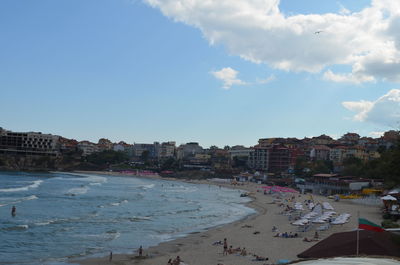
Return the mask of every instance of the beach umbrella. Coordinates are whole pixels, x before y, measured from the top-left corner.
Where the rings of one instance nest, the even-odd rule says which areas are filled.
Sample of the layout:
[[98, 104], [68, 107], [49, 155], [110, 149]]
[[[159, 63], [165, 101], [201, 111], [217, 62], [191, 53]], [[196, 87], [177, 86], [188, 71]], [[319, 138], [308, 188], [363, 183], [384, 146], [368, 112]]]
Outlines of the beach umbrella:
[[[297, 255], [300, 258], [322, 258], [343, 256], [356, 255], [357, 239], [357, 231], [355, 231], [336, 233], [319, 242], [303, 252]], [[362, 255], [370, 255], [389, 256], [400, 257], [400, 249], [396, 242], [392, 233], [386, 232], [378, 232], [367, 230], [359, 230], [359, 253]]]
[[398, 189], [394, 189], [388, 192], [390, 193], [387, 194], [399, 194], [400, 192], [400, 190]]
[[381, 197], [381, 201], [382, 200], [397, 201], [398, 200], [394, 197], [390, 195], [385, 195], [387, 196]]

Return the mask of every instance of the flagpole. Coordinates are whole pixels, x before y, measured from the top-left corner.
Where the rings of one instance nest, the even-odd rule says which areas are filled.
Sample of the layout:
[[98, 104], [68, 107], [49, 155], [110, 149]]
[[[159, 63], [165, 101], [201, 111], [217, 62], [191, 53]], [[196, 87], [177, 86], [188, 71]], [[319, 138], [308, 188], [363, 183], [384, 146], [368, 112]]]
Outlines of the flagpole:
[[359, 253], [359, 229], [360, 231], [359, 226], [359, 221], [360, 215], [358, 210], [357, 215], [357, 220], [358, 218], [357, 223], [357, 238], [356, 242], [357, 241], [356, 250], [356, 254], [358, 257]]

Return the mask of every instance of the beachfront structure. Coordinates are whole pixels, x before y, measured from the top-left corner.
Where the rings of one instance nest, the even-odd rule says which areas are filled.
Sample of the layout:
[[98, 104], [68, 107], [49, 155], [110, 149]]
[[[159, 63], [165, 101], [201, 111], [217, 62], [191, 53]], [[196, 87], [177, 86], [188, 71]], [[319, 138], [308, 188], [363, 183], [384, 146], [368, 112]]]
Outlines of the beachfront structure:
[[347, 133], [343, 135], [339, 140], [341, 144], [350, 145], [356, 145], [358, 142], [360, 138], [360, 135], [356, 133]]
[[105, 138], [101, 138], [101, 140], [100, 138], [97, 145], [99, 149], [99, 151], [109, 150], [113, 149], [113, 144], [110, 140]]
[[174, 141], [170, 141], [168, 142], [163, 142], [161, 145], [160, 149], [159, 158], [162, 159], [168, 158], [175, 157], [176, 146], [176, 142]]
[[329, 160], [330, 160], [335, 164], [341, 164], [343, 160], [346, 151], [346, 147], [344, 146], [337, 146], [332, 148], [331, 147], [329, 154]]
[[125, 151], [125, 145], [120, 143], [116, 144], [114, 144], [113, 147], [113, 151], [117, 151], [118, 153], [118, 151], [123, 152]]
[[62, 153], [69, 153], [77, 151], [77, 149], [78, 141], [74, 139], [70, 139], [62, 137], [60, 137], [58, 143], [59, 141], [60, 151]]
[[329, 145], [334, 143], [336, 141], [330, 137], [324, 134], [323, 135], [319, 135], [321, 136], [311, 138], [310, 143], [313, 145]]
[[250, 168], [257, 170], [267, 171], [269, 167], [269, 151], [268, 147], [256, 146], [250, 151], [249, 156], [248, 164]]
[[0, 154], [6, 154], [29, 155], [38, 155], [55, 156], [59, 155], [59, 140], [59, 136], [48, 134], [43, 134], [40, 132], [13, 132], [0, 128]]
[[189, 159], [194, 157], [198, 154], [203, 154], [204, 152], [203, 148], [196, 142], [191, 142], [184, 144], [180, 145], [177, 149], [177, 158], [180, 159]]
[[233, 146], [229, 151], [228, 149], [229, 156], [230, 154], [230, 158], [232, 161], [235, 157], [240, 158], [246, 158], [246, 161], [250, 155], [250, 151], [251, 153], [254, 149], [243, 147], [245, 146], [238, 145], [237, 146]]
[[82, 150], [82, 156], [87, 156], [93, 153], [98, 152], [99, 152], [99, 148], [98, 148], [97, 144], [87, 141], [80, 141], [77, 146], [78, 149], [81, 150]]
[[315, 194], [331, 195], [334, 194], [346, 194], [362, 190], [363, 188], [368, 187], [372, 184], [372, 181], [368, 179], [361, 179], [353, 177], [345, 176], [341, 176], [337, 174], [315, 174], [310, 178], [306, 179], [304, 183], [298, 183], [297, 186], [302, 192], [310, 191]]
[[293, 148], [289, 148], [283, 145], [277, 144], [267, 146], [257, 145], [249, 153], [249, 157], [248, 164], [250, 168], [257, 170], [276, 173], [281, 172], [287, 172], [294, 165], [296, 158], [300, 153], [299, 150]]
[[155, 142], [152, 144], [138, 143], [134, 143], [133, 148], [133, 156], [137, 157], [141, 157], [144, 151], [148, 152], [149, 158], [156, 158], [159, 156], [160, 146], [159, 142]]
[[310, 151], [310, 158], [313, 160], [329, 160], [330, 156], [330, 150], [332, 149], [324, 145], [316, 145], [318, 146], [313, 146]]

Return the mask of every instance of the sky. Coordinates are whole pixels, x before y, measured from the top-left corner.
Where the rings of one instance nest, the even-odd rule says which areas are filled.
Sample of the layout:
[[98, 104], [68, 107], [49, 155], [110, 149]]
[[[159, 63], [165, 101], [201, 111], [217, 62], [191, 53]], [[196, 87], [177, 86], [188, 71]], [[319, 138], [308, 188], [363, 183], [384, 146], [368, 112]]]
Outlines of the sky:
[[356, 132], [363, 136], [379, 137], [385, 130], [400, 129], [400, 1], [380, 0], [183, 0], [1, 0], [0, 5], [0, 127], [14, 131], [40, 131], [80, 140], [95, 141], [104, 137], [116, 142], [123, 140], [128, 143], [151, 143], [155, 141], [197, 142], [204, 147], [232, 145], [254, 146], [259, 138], [276, 137], [310, 137], [325, 134], [337, 138], [348, 132]]

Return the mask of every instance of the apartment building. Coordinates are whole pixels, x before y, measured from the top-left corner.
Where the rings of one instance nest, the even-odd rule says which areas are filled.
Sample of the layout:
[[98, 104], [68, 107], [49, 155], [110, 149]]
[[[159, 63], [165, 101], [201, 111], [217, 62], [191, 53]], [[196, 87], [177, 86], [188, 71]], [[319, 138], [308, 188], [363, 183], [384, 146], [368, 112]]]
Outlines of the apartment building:
[[98, 152], [99, 152], [99, 146], [98, 148], [97, 144], [87, 141], [80, 141], [77, 146], [79, 150], [82, 150], [82, 156], [87, 156], [93, 153]]
[[0, 153], [5, 154], [33, 155], [39, 155], [56, 156], [60, 154], [59, 147], [59, 136], [48, 134], [43, 134], [39, 132], [13, 132], [0, 128]]
[[174, 141], [170, 141], [168, 142], [164, 142], [161, 144], [159, 156], [162, 159], [173, 157], [175, 156], [176, 146], [176, 142]]

